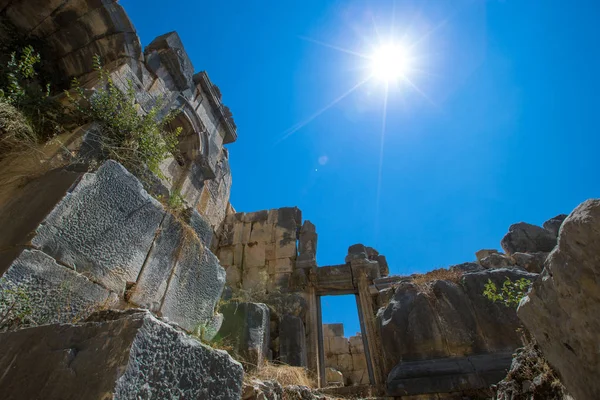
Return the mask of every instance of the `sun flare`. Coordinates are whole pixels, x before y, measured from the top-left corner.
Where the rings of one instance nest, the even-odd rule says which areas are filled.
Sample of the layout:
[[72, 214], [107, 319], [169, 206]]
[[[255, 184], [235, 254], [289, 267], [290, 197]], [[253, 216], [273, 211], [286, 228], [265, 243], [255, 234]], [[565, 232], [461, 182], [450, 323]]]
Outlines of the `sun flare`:
[[381, 45], [376, 49], [370, 58], [371, 62], [371, 68], [373, 76], [383, 81], [388, 82], [395, 81], [401, 78], [405, 78], [410, 70], [410, 55], [405, 47], [398, 44], [393, 43]]

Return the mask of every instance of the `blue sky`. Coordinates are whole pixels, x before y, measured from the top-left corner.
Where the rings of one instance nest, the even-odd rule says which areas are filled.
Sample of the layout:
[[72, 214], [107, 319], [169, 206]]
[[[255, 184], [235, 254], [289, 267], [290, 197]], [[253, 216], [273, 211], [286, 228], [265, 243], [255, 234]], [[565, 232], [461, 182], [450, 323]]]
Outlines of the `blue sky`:
[[[600, 50], [600, 4], [596, 1], [533, 0], [475, 1], [374, 1], [333, 0], [200, 2], [194, 1], [122, 0], [145, 46], [156, 36], [176, 29], [180, 35], [197, 71], [204, 70], [221, 89], [224, 102], [232, 109], [238, 128], [238, 141], [229, 146], [233, 178], [232, 203], [238, 211], [251, 211], [297, 205], [318, 228], [318, 265], [343, 263], [349, 244], [362, 243], [376, 248], [387, 257], [392, 274], [421, 272], [474, 259], [474, 252], [482, 248], [497, 248], [509, 225], [521, 221], [539, 224], [558, 213], [567, 213], [585, 199], [600, 196], [600, 137]], [[391, 36], [412, 46], [414, 70], [406, 76], [417, 89], [403, 83], [389, 88], [382, 153], [382, 132], [385, 86], [380, 80], [369, 80], [313, 120], [309, 119], [370, 74], [362, 58], [316, 43], [320, 42], [368, 55], [381, 37]], [[359, 330], [352, 298], [323, 299], [324, 322], [345, 322], [347, 334]], [[308, 124], [286, 137], [287, 130], [308, 119]]]

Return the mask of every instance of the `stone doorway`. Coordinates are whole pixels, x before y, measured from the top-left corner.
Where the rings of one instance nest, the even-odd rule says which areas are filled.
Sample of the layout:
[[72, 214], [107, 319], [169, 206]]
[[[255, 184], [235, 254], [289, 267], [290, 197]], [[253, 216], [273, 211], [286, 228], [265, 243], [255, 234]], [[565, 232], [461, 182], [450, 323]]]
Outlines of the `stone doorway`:
[[324, 386], [345, 386], [366, 385], [370, 384], [362, 332], [358, 314], [359, 313], [354, 293], [349, 295], [322, 296], [320, 300], [323, 319], [322, 328], [324, 361], [325, 375]]

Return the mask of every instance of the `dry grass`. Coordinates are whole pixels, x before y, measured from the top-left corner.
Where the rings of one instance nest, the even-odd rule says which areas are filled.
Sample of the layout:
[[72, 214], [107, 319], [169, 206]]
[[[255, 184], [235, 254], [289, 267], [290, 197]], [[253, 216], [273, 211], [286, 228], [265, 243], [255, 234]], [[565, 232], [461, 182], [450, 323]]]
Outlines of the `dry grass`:
[[303, 386], [311, 388], [316, 388], [316, 384], [314, 380], [309, 377], [307, 369], [303, 367], [295, 367], [283, 364], [278, 364], [278, 365], [266, 362], [264, 366], [251, 372], [246, 374], [244, 379], [248, 380], [257, 379], [265, 381], [270, 380], [274, 380], [280, 383], [284, 387], [292, 385]]
[[415, 284], [420, 286], [431, 282], [439, 280], [450, 281], [458, 284], [463, 274], [463, 272], [459, 270], [452, 270], [440, 268], [423, 274], [415, 274], [413, 277], [413, 281]]

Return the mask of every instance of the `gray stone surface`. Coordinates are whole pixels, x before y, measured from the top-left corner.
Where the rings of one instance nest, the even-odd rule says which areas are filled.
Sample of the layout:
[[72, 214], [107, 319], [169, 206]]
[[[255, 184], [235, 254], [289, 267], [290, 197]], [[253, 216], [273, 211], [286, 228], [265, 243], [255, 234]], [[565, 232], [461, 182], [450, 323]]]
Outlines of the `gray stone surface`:
[[39, 399], [49, 400], [160, 399], [209, 399], [238, 400], [241, 395], [243, 368], [225, 352], [212, 349], [144, 312], [123, 313], [121, 317], [113, 315], [105, 321], [90, 322], [79, 325], [48, 325], [0, 334], [0, 370], [4, 371], [0, 384], [1, 397], [6, 400]]
[[541, 273], [544, 267], [545, 261], [549, 253], [543, 252], [538, 252], [536, 253], [514, 253], [511, 257], [516, 265], [523, 268], [528, 271], [534, 273]]
[[554, 234], [557, 238], [558, 237], [560, 228], [562, 224], [567, 217], [567, 215], [565, 214], [560, 214], [548, 220], [543, 223], [543, 228]]
[[556, 244], [556, 237], [553, 233], [538, 226], [522, 222], [509, 226], [509, 232], [505, 235], [501, 241], [501, 245], [505, 252], [510, 255], [517, 252], [529, 253], [540, 252], [548, 252], [552, 250]]
[[514, 350], [521, 345], [520, 337], [516, 330], [520, 325], [515, 310], [498, 303], [493, 303], [482, 295], [488, 278], [500, 286], [508, 276], [513, 280], [521, 278], [533, 279], [537, 276], [517, 269], [497, 269], [470, 273], [465, 273], [459, 284], [448, 281], [434, 281], [425, 286], [418, 286], [409, 282], [403, 282], [399, 284], [390, 303], [378, 312], [386, 371], [390, 371], [399, 361], [416, 361], [451, 357], [468, 356], [473, 354], [492, 353]]
[[307, 365], [307, 355], [305, 331], [304, 325], [302, 319], [298, 317], [290, 315], [284, 315], [279, 324], [279, 353], [280, 361], [291, 366], [306, 367]]
[[206, 248], [211, 248], [212, 243], [214, 234], [212, 227], [206, 219], [196, 210], [188, 210], [188, 214], [186, 220], [191, 227], [196, 233], [199, 238]]
[[[56, 261], [47, 255], [37, 250], [24, 250], [14, 261], [2, 278], [4, 282], [0, 281], [0, 290], [12, 290], [19, 289], [26, 293], [27, 298], [17, 304], [16, 308], [30, 307], [32, 312], [27, 319], [31, 325], [45, 324], [61, 322], [65, 323], [85, 318], [90, 314], [100, 308], [112, 305], [116, 300], [116, 296], [107, 290], [72, 270], [56, 263]], [[0, 309], [0, 315], [7, 313], [9, 305], [1, 304]]]
[[468, 390], [485, 389], [501, 380], [510, 366], [512, 358], [512, 352], [478, 355], [458, 358], [449, 358], [399, 363], [389, 374], [386, 384], [387, 394], [391, 396], [403, 396], [457, 392]]
[[235, 350], [244, 360], [250, 369], [262, 366], [269, 352], [270, 336], [270, 316], [269, 309], [265, 304], [257, 303], [245, 303], [231, 302], [221, 306], [220, 311], [225, 316], [221, 328], [216, 336], [217, 340], [223, 340], [233, 345]]
[[222, 291], [225, 284], [225, 272], [215, 255], [203, 246], [195, 234], [186, 233], [184, 228], [182, 242], [177, 261], [171, 275], [161, 309], [161, 314], [170, 320], [176, 322], [188, 331], [195, 331], [202, 328], [212, 320], [215, 307], [221, 297]]
[[502, 254], [497, 253], [493, 253], [479, 260], [480, 265], [487, 269], [502, 268], [508, 267], [513, 265], [512, 260], [508, 257]]
[[119, 164], [113, 161], [107, 161], [94, 173], [85, 174], [77, 186], [59, 203], [38, 228], [32, 244], [62, 263], [70, 266], [117, 293], [123, 293], [127, 282], [135, 282], [149, 251], [157, 229], [164, 215], [163, 207], [145, 191], [139, 181]]
[[536, 280], [527, 297], [522, 300], [518, 310], [519, 316], [529, 331], [533, 334], [546, 358], [558, 371], [568, 391], [578, 400], [596, 399], [600, 398], [600, 381], [597, 374], [600, 369], [600, 357], [598, 351], [600, 340], [600, 253], [600, 200], [595, 199], [586, 201], [577, 207], [562, 224], [557, 248], [549, 255], [540, 279]]
[[[167, 83], [172, 83], [175, 90], [185, 90], [193, 86], [193, 81], [194, 69], [190, 59], [186, 52], [179, 36], [176, 32], [170, 32], [156, 38], [144, 49], [147, 67], [159, 76], [170, 75], [172, 81]], [[165, 73], [160, 72], [161, 68], [166, 69]]]

